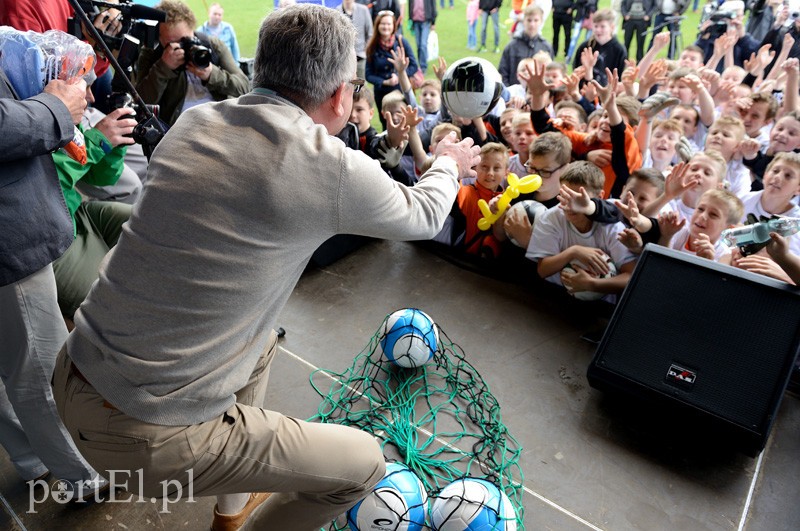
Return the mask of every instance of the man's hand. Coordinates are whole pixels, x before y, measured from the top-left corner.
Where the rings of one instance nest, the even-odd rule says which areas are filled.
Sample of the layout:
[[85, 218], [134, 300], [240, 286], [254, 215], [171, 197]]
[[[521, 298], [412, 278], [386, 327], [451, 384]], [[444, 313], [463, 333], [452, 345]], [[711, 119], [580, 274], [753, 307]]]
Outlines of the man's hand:
[[64, 81], [55, 79], [49, 82], [43, 91], [60, 99], [67, 108], [72, 118], [74, 124], [79, 124], [87, 105], [86, 94], [87, 85], [83, 79], [74, 84], [68, 84]]
[[179, 42], [173, 42], [166, 45], [162, 54], [161, 61], [171, 70], [175, 70], [182, 66], [185, 62], [185, 53]]
[[204, 68], [199, 67], [190, 62], [187, 65], [186, 70], [196, 76], [203, 81], [207, 81], [210, 77], [213, 69], [213, 65], [211, 64]]
[[457, 137], [455, 132], [451, 132], [438, 143], [435, 154], [437, 158], [446, 156], [452, 158], [457, 164], [459, 173], [458, 177], [459, 179], [477, 176], [476, 172], [473, 168], [480, 163], [480, 147], [475, 145], [473, 139], [468, 137], [459, 142], [456, 142]]
[[115, 110], [110, 113], [93, 127], [102, 132], [114, 148], [120, 145], [129, 145], [134, 143], [134, 139], [126, 136], [132, 133], [137, 123], [135, 119], [132, 118], [134, 113], [132, 109], [123, 107]]
[[571, 213], [587, 215], [592, 215], [596, 209], [595, 205], [586, 191], [584, 187], [580, 187], [579, 191], [575, 191], [567, 186], [562, 184], [557, 197], [561, 208], [567, 213]]

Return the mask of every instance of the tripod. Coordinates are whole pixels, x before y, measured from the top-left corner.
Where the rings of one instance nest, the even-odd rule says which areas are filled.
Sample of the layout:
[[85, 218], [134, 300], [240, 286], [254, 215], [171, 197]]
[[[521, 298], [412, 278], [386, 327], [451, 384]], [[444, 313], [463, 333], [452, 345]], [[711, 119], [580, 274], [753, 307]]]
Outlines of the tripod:
[[649, 49], [652, 45], [655, 35], [659, 33], [663, 28], [667, 27], [670, 35], [667, 57], [671, 60], [675, 58], [677, 51], [683, 49], [683, 44], [681, 28], [681, 21], [687, 17], [680, 15], [671, 15], [663, 18], [662, 22], [651, 29], [642, 33], [641, 35], [652, 34]]

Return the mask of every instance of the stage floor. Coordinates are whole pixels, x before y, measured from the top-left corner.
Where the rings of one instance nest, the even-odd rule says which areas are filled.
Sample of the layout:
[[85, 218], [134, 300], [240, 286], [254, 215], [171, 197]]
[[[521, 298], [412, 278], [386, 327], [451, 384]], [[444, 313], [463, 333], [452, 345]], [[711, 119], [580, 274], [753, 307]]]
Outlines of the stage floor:
[[[410, 243], [374, 242], [328, 267], [307, 270], [278, 321], [286, 331], [273, 367], [266, 406], [303, 419], [314, 415], [321, 400], [309, 384], [309, 374], [318, 367], [342, 372], [373, 336], [387, 312], [406, 306], [421, 308], [433, 317], [481, 374], [501, 405], [503, 421], [524, 449], [520, 461], [524, 477], [525, 527], [534, 530], [796, 530], [800, 521], [800, 400], [789, 393], [784, 399], [765, 451], [754, 459], [725, 449], [697, 451], [659, 439], [623, 412], [619, 404], [588, 386], [585, 375], [595, 347], [579, 337], [595, 324], [585, 317], [570, 319], [570, 309], [533, 289], [491, 279], [458, 267]], [[209, 529], [214, 501], [207, 499], [171, 504], [165, 513], [161, 503], [107, 503], [84, 506], [61, 505], [51, 500], [34, 506], [35, 513], [30, 512], [28, 487], [17, 476], [4, 452], [0, 452], [0, 530]]]

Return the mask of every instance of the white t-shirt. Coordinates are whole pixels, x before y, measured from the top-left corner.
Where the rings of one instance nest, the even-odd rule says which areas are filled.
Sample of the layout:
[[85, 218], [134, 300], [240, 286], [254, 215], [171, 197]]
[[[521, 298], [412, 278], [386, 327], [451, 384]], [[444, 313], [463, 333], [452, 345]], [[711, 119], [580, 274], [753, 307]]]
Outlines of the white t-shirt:
[[727, 171], [725, 179], [728, 183], [728, 190], [740, 198], [751, 191], [751, 180], [749, 168], [745, 167], [741, 160], [732, 160], [727, 165]]
[[[603, 250], [612, 260], [618, 271], [625, 264], [633, 261], [637, 258], [617, 239], [618, 234], [626, 228], [622, 223], [609, 224], [593, 223], [589, 231], [585, 233], [579, 232], [572, 223], [567, 220], [563, 210], [558, 205], [551, 208], [537, 218], [526, 254], [527, 258], [536, 261], [541, 258], [555, 255], [574, 245], [579, 245]], [[546, 279], [551, 282], [562, 285], [559, 272]]]
[[661, 212], [670, 211], [674, 211], [678, 213], [681, 219], [685, 219], [688, 224], [693, 214], [695, 209], [685, 204], [680, 197], [673, 200], [671, 200]]
[[[759, 219], [763, 216], [768, 218], [774, 215], [785, 217], [790, 217], [795, 218], [800, 217], [800, 207], [794, 204], [787, 210], [781, 213], [771, 213], [766, 211], [761, 204], [761, 198], [763, 194], [763, 191], [751, 192], [742, 197], [742, 201], [744, 205], [744, 215], [741, 223], [747, 223], [747, 214], [752, 214]], [[790, 250], [793, 254], [800, 255], [800, 233], [796, 233], [788, 238]]]
[[[671, 240], [669, 246], [670, 248], [684, 252], [688, 254], [697, 255], [694, 251], [689, 250], [688, 246], [689, 234], [689, 226], [684, 226], [681, 230], [676, 233]], [[729, 250], [722, 242], [719, 238], [714, 245], [714, 261], [718, 261], [725, 255], [729, 253]]]
[[201, 79], [195, 75], [187, 71], [186, 74], [188, 83], [187, 86], [187, 90], [182, 109], [182, 113], [188, 109], [201, 104], [215, 101], [208, 88], [204, 86]]

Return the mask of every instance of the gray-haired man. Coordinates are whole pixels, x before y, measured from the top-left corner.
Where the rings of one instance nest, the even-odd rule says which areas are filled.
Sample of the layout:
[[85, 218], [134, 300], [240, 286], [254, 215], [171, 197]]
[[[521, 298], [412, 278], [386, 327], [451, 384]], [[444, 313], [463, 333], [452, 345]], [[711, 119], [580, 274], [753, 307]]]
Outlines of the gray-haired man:
[[[378, 445], [370, 435], [344, 426], [308, 423], [262, 408], [270, 363], [276, 350], [275, 320], [315, 249], [333, 234], [348, 233], [395, 239], [430, 238], [438, 232], [455, 199], [459, 176], [467, 176], [480, 158], [471, 141], [440, 143], [437, 161], [412, 189], [384, 177], [379, 164], [332, 137], [349, 119], [353, 94], [364, 82], [353, 78], [356, 68], [353, 25], [340, 11], [313, 5], [294, 5], [273, 12], [262, 25], [255, 59], [254, 91], [240, 98], [191, 108], [176, 122], [151, 159], [147, 189], [75, 320], [76, 327], [58, 361], [54, 386], [60, 413], [83, 455], [101, 472], [111, 470], [142, 471], [143, 496], [161, 496], [165, 485], [188, 485], [191, 480], [194, 496], [219, 495], [212, 529], [238, 529], [258, 505], [258, 529], [316, 530], [365, 496], [384, 473], [384, 459]], [[271, 496], [246, 493], [275, 492]]]

